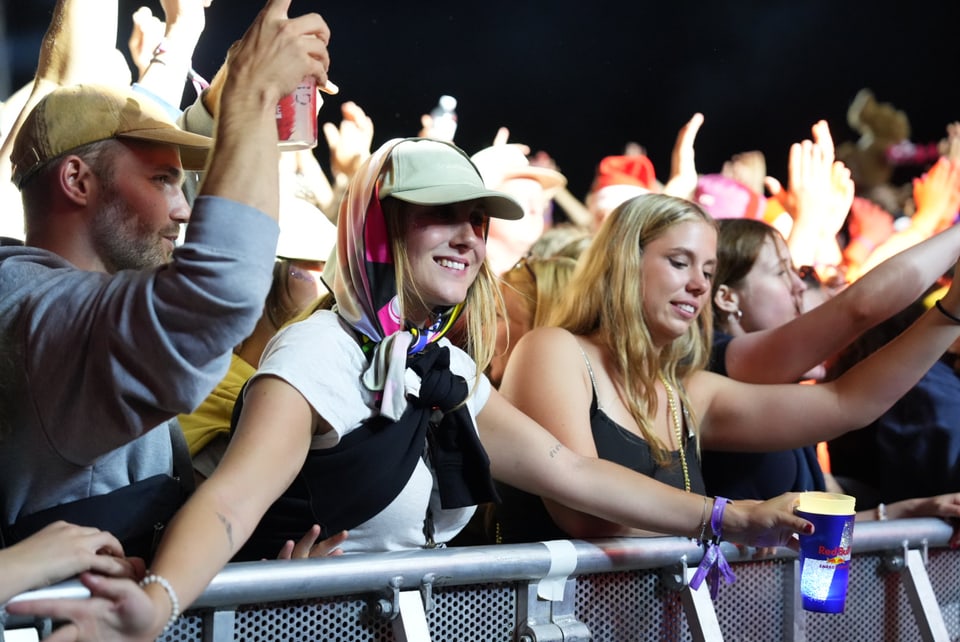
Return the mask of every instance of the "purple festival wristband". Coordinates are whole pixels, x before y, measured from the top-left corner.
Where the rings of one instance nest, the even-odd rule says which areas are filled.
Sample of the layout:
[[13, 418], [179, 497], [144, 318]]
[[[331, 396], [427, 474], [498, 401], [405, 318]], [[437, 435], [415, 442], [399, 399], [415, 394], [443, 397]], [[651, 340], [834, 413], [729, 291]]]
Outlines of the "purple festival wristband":
[[722, 535], [722, 520], [724, 511], [730, 500], [717, 496], [714, 501], [710, 523], [714, 535], [712, 539], [702, 541], [705, 550], [701, 561], [690, 581], [690, 587], [695, 590], [699, 588], [704, 579], [708, 580], [711, 597], [716, 600], [719, 589], [719, 581], [721, 574], [727, 584], [732, 583], [736, 578], [720, 547], [720, 543]]

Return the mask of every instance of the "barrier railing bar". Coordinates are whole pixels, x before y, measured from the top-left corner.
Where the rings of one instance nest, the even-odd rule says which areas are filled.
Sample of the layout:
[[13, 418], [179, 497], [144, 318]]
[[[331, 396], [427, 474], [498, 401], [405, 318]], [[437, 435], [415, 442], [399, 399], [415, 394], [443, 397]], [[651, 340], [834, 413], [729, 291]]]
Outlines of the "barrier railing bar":
[[[544, 543], [453, 548], [342, 556], [317, 560], [269, 561], [230, 564], [217, 575], [203, 594], [192, 606], [192, 610], [234, 608], [243, 604], [379, 593], [396, 576], [402, 588], [419, 588], [426, 572], [435, 574], [434, 587], [536, 581], [550, 573], [551, 555]], [[659, 569], [673, 565], [684, 556], [692, 567], [702, 558], [702, 550], [694, 540], [665, 536], [651, 539], [624, 538], [590, 541], [572, 540], [578, 560], [571, 576], [618, 571]], [[854, 531], [853, 552], [858, 554], [920, 546], [947, 547], [953, 528], [939, 519], [925, 518], [858, 523]], [[70, 581], [21, 594], [13, 600], [82, 597], [89, 594], [79, 582]], [[755, 549], [742, 549], [723, 543], [723, 551], [731, 563], [753, 560]], [[795, 558], [793, 551], [780, 549], [766, 559]], [[7, 627], [13, 628], [19, 624], [12, 618]]]
[[905, 565], [900, 575], [922, 638], [926, 642], [949, 642], [950, 638], [937, 600], [932, 588], [921, 551], [914, 549], [904, 550]]
[[685, 569], [685, 585], [681, 591], [681, 599], [689, 628], [694, 642], [721, 642], [723, 638], [713, 601], [710, 596], [708, 587], [706, 582], [702, 583], [698, 589], [693, 589], [688, 583], [697, 569], [694, 567]]

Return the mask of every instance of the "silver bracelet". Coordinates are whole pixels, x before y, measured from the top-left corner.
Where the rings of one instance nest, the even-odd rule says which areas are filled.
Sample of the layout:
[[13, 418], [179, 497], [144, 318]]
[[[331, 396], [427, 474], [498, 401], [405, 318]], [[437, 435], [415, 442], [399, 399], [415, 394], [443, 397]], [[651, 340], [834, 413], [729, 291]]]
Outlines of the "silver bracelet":
[[699, 536], [698, 538], [701, 542], [705, 540], [705, 533], [707, 525], [707, 504], [709, 500], [708, 496], [704, 496], [702, 509], [701, 516], [701, 520]]
[[153, 573], [149, 573], [140, 581], [139, 586], [142, 588], [154, 583], [159, 585], [165, 590], [171, 603], [172, 609], [171, 614], [163, 630], [160, 635], [164, 634], [173, 626], [180, 615], [180, 607], [178, 597], [170, 583], [163, 577]]

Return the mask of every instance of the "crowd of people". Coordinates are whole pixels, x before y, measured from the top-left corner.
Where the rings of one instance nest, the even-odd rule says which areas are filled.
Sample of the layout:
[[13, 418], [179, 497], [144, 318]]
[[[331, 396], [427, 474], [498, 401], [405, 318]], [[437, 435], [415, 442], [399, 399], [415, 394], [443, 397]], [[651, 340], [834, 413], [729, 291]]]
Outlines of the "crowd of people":
[[[229, 561], [300, 558], [487, 542], [664, 535], [792, 548], [813, 526], [795, 513], [800, 491], [831, 490], [856, 495], [860, 519], [960, 518], [956, 353], [960, 344], [960, 291], [951, 278], [960, 250], [960, 126], [949, 125], [938, 159], [917, 174], [910, 197], [890, 214], [837, 155], [826, 121], [792, 147], [786, 184], [767, 176], [760, 152], [738, 152], [716, 175], [697, 171], [694, 141], [706, 118], [695, 113], [678, 133], [669, 174], [661, 182], [641, 147], [597, 161], [597, 179], [581, 204], [552, 160], [499, 132], [490, 147], [471, 154], [434, 136], [429, 115], [418, 135], [374, 144], [374, 122], [352, 101], [322, 131], [331, 153], [327, 172], [310, 150], [280, 153], [275, 105], [308, 76], [327, 94], [338, 90], [328, 77], [330, 29], [318, 13], [288, 16], [290, 0], [269, 0], [209, 83], [192, 71], [192, 53], [203, 32], [205, 0], [163, 0], [164, 19], [140, 9], [129, 46], [136, 82], [116, 50], [116, 2], [59, 0], [38, 61], [36, 79], [3, 104], [0, 191], [4, 204], [0, 283], [0, 602], [31, 588], [79, 575], [90, 599], [14, 602], [9, 611], [61, 620], [51, 640], [154, 639], [168, 629]], [[926, 483], [891, 484], [877, 467]], [[181, 110], [188, 81], [197, 97]]]

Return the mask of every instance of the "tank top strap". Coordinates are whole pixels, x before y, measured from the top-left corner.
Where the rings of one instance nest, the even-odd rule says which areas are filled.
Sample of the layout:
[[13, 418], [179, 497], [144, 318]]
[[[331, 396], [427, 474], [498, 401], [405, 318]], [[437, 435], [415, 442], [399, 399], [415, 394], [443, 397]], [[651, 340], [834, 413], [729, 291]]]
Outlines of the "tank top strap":
[[601, 409], [597, 393], [597, 389], [595, 375], [589, 359], [578, 342], [577, 344], [587, 368], [591, 382], [592, 388], [592, 395], [591, 412]]

